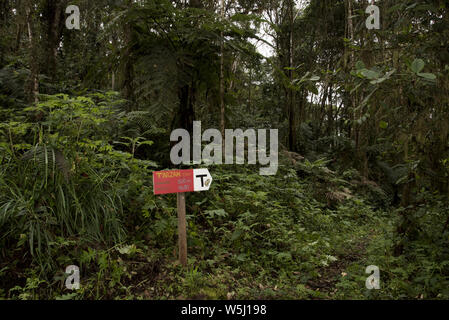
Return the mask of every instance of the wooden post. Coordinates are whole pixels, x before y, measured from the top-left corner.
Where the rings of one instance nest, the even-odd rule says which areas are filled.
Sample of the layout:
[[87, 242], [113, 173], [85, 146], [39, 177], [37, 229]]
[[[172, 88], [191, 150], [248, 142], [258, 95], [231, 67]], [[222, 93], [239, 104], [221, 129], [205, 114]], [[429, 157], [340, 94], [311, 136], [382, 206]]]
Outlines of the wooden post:
[[186, 222], [186, 214], [185, 197], [185, 193], [177, 193], [177, 200], [178, 222], [178, 234], [179, 260], [181, 264], [185, 267], [187, 266], [187, 245]]

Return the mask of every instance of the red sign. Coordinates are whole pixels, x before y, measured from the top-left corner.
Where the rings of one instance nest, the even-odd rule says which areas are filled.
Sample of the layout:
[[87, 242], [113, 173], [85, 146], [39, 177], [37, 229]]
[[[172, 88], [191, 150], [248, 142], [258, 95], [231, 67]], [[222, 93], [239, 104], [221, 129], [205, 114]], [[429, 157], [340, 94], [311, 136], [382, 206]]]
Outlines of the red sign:
[[153, 184], [154, 194], [158, 195], [172, 193], [181, 193], [201, 191], [207, 191], [210, 187], [213, 179], [208, 170], [209, 169], [189, 169], [185, 170], [176, 170], [153, 172]]
[[156, 195], [172, 193], [194, 192], [194, 169], [188, 169], [186, 170], [176, 170], [153, 172], [153, 184], [154, 194]]

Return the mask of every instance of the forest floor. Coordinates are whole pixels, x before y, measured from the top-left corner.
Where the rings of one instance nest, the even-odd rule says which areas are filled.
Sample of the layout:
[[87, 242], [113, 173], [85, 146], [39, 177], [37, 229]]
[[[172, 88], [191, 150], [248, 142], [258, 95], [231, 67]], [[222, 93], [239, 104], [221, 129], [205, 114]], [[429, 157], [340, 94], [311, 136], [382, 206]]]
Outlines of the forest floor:
[[[346, 242], [351, 244], [345, 248], [328, 263], [324, 263], [311, 272], [309, 276], [304, 278], [302, 271], [292, 271], [291, 276], [278, 277], [278, 270], [271, 270], [272, 274], [262, 279], [254, 274], [239, 275], [224, 266], [212, 270], [208, 268], [202, 269], [205, 261], [200, 261], [201, 256], [190, 257], [191, 264], [185, 271], [179, 266], [175, 252], [170, 259], [151, 264], [146, 263], [143, 268], [134, 272], [146, 275], [133, 283], [138, 283], [132, 293], [136, 299], [237, 299], [342, 299], [361, 298], [365, 295], [369, 295], [369, 291], [365, 287], [365, 280], [369, 275], [364, 273], [375, 251], [370, 251], [369, 247], [376, 247], [381, 241], [382, 232], [380, 224], [377, 231], [371, 224], [370, 228], [362, 227], [350, 237], [349, 234]], [[353, 292], [355, 287], [359, 292]]]
[[324, 293], [328, 296], [334, 295], [338, 290], [337, 285], [342, 277], [347, 276], [347, 269], [350, 265], [361, 261], [367, 255], [366, 248], [370, 241], [372, 241], [372, 237], [357, 240], [357, 244], [347, 252], [338, 256], [338, 260], [330, 264], [329, 266], [320, 268], [318, 272], [320, 276], [317, 278], [309, 281], [306, 287], [312, 290]]
[[[337, 173], [328, 169], [323, 161], [281, 165], [277, 176], [260, 176], [255, 168], [240, 166], [221, 166], [209, 168], [215, 179], [209, 192], [194, 193], [187, 195], [188, 265], [185, 269], [179, 264], [177, 254], [177, 228], [176, 197], [172, 195], [152, 198], [151, 211], [142, 209], [141, 224], [128, 226], [127, 240], [114, 246], [83, 244], [74, 239], [56, 239], [55, 260], [63, 271], [67, 264], [79, 264], [81, 271], [81, 290], [69, 293], [64, 287], [63, 272], [42, 274], [22, 263], [17, 258], [13, 273], [7, 273], [0, 262], [0, 280], [3, 279], [0, 297], [24, 299], [46, 298], [51, 299], [250, 299], [388, 299], [406, 297], [418, 298], [425, 297], [427, 283], [440, 265], [429, 264], [428, 251], [435, 246], [419, 243], [411, 256], [394, 257], [391, 250], [394, 243], [393, 231], [396, 224], [394, 209], [384, 205], [389, 199], [379, 186], [362, 178], [353, 170]], [[381, 290], [367, 290], [365, 283], [369, 275], [365, 271], [369, 265], [379, 266]], [[151, 184], [138, 190], [152, 196]], [[437, 297], [441, 290], [437, 288], [429, 294]], [[419, 277], [421, 282], [412, 282], [413, 277]]]
[[[259, 176], [251, 170], [243, 169], [238, 172], [222, 168], [214, 171], [216, 183], [222, 185], [206, 195], [206, 200], [195, 194], [188, 199], [189, 225], [189, 266], [184, 270], [177, 261], [176, 236], [172, 241], [173, 245], [166, 247], [146, 241], [137, 246], [143, 249], [136, 256], [139, 260], [129, 265], [128, 274], [137, 274], [122, 283], [130, 290], [120, 298], [145, 299], [362, 299], [377, 296], [365, 288], [365, 281], [369, 274], [365, 274], [366, 267], [376, 263], [378, 256], [384, 256], [388, 244], [385, 237], [392, 230], [386, 219], [386, 212], [368, 204], [368, 194], [365, 199], [349, 190], [350, 185], [323, 167], [317, 168], [302, 178], [297, 177], [301, 170], [283, 169], [283, 179]], [[342, 190], [351, 196], [329, 200], [331, 190]]]

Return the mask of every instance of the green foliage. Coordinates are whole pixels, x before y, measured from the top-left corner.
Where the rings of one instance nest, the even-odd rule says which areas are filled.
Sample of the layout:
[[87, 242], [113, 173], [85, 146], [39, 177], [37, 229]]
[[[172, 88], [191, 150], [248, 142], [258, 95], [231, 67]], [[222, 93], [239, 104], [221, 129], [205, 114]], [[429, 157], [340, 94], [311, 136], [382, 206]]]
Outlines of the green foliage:
[[[51, 258], [57, 248], [53, 247], [52, 243], [57, 236], [82, 238], [85, 243], [116, 243], [123, 240], [125, 214], [122, 207], [128, 196], [120, 187], [124, 186], [131, 171], [138, 171], [155, 166], [154, 162], [132, 159], [137, 148], [144, 145], [151, 146], [152, 141], [142, 141], [142, 138], [131, 139], [131, 147], [128, 154], [117, 150], [104, 139], [112, 132], [111, 124], [120, 122], [120, 114], [111, 109], [115, 98], [109, 92], [105, 95], [97, 93], [88, 97], [81, 96], [72, 98], [66, 95], [49, 96], [35, 107], [25, 109], [26, 112], [43, 112], [46, 119], [38, 124], [30, 122], [20, 124], [13, 122], [2, 123], [2, 127], [7, 129], [7, 133], [1, 137], [2, 145], [5, 151], [0, 179], [0, 227], [2, 231], [1, 244], [7, 248], [16, 244], [23, 249], [23, 254], [34, 261], [42, 271], [54, 270], [55, 264]], [[23, 144], [28, 140], [31, 144]]]
[[[79, 0], [82, 29], [75, 32], [63, 28], [64, 9], [60, 1], [2, 1], [0, 40], [0, 298], [13, 299], [289, 299], [448, 299], [448, 268], [449, 112], [448, 8], [444, 1], [380, 1], [382, 29], [365, 30], [365, 1], [306, 1], [296, 8], [293, 1], [228, 1], [222, 18], [218, 1], [139, 1]], [[183, 269], [177, 261], [177, 216], [175, 195], [153, 196], [152, 171], [158, 168], [174, 168], [169, 160], [171, 130], [180, 126], [189, 129], [193, 120], [201, 120], [205, 128], [220, 128], [223, 101], [225, 128], [279, 128], [279, 170], [276, 176], [260, 177], [257, 166], [209, 166], [215, 180], [209, 192], [187, 195], [189, 266]], [[72, 293], [65, 289], [65, 268], [69, 265], [81, 266], [81, 290]], [[376, 264], [381, 269], [381, 291], [365, 289], [365, 267]], [[272, 56], [264, 57], [255, 49], [262, 42], [274, 50]]]

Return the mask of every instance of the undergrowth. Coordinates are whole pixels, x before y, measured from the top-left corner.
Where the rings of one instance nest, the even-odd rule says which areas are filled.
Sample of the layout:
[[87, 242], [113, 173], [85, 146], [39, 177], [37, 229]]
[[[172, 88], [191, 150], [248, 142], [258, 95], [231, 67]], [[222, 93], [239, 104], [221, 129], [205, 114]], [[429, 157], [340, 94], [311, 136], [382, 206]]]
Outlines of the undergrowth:
[[[279, 172], [274, 176], [259, 176], [257, 166], [209, 166], [214, 181], [209, 192], [187, 194], [188, 268], [182, 268], [177, 261], [177, 219], [175, 195], [153, 196], [151, 173], [159, 167], [151, 156], [154, 137], [163, 134], [144, 114], [125, 114], [113, 108], [121, 103], [113, 93], [95, 94], [84, 97], [50, 96], [37, 106], [11, 116], [1, 122], [0, 155], [0, 297], [8, 299], [325, 299], [355, 299], [448, 298], [448, 227], [435, 232], [435, 225], [445, 217], [447, 205], [443, 197], [421, 191], [419, 205], [404, 209], [392, 207], [390, 198], [381, 186], [360, 176], [356, 169], [342, 170], [325, 159], [293, 161], [281, 153]], [[80, 266], [81, 289], [73, 292], [65, 288], [65, 268], [70, 265]], [[381, 273], [381, 290], [367, 290], [365, 268], [370, 265], [378, 266]], [[394, 230], [405, 216], [421, 228], [398, 240]], [[399, 240], [405, 248], [403, 255], [394, 256], [393, 247]], [[37, 111], [45, 121], [35, 122], [32, 117]], [[129, 131], [129, 122], [138, 123]]]

